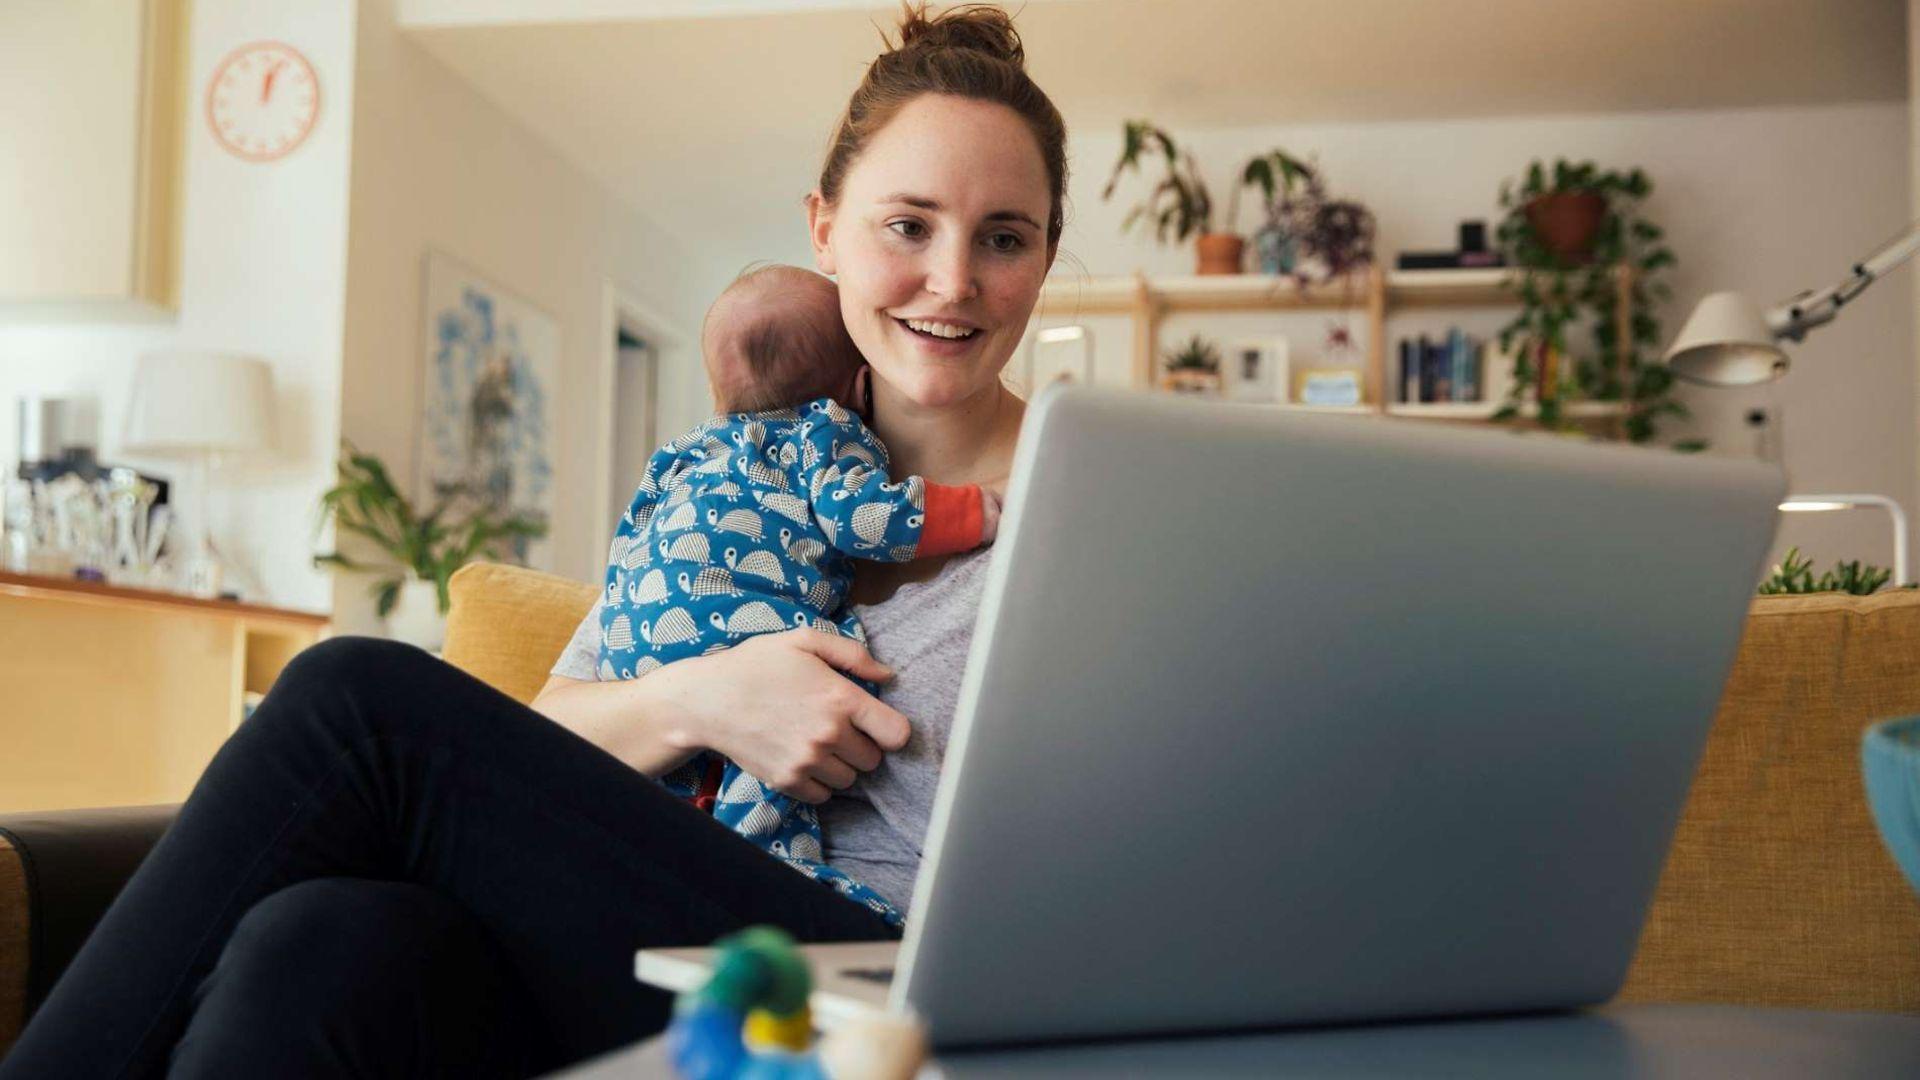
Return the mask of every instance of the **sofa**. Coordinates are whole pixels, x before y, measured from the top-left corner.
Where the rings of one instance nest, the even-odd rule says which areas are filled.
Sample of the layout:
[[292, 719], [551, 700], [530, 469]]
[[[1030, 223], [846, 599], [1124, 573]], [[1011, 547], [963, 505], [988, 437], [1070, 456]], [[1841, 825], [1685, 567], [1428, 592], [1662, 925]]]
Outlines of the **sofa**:
[[[1920, 903], [1881, 844], [1864, 800], [1860, 777], [1859, 732], [1873, 719], [1920, 712], [1920, 590], [1863, 597], [1830, 594], [1756, 599], [1620, 1001], [1701, 1002], [1920, 1013]], [[5, 1048], [173, 813], [164, 807], [0, 815], [0, 1051]], [[521, 701], [532, 700], [550, 665], [597, 594], [595, 587], [515, 567], [476, 563], [454, 575], [444, 658]]]

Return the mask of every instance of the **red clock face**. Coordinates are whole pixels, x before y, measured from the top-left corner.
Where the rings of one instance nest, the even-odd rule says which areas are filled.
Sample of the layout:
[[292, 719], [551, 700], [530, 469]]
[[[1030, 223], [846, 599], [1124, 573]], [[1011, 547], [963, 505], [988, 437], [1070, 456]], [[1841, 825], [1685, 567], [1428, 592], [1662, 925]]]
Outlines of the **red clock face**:
[[320, 91], [314, 68], [298, 50], [280, 42], [262, 41], [241, 46], [228, 55], [215, 70], [207, 90], [206, 116], [215, 137], [229, 152], [249, 161], [272, 161], [289, 153], [306, 140], [318, 119]]

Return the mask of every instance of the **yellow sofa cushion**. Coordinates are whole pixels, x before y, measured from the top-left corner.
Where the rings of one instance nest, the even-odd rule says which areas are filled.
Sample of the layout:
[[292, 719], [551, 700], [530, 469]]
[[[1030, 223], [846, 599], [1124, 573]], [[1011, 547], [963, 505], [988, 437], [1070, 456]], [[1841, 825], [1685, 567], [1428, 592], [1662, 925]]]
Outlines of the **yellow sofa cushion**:
[[442, 654], [447, 661], [523, 703], [530, 702], [545, 683], [554, 662], [598, 596], [597, 587], [522, 567], [476, 562], [460, 569], [449, 580], [450, 609]]
[[1900, 590], [1863, 598], [1837, 594], [1756, 598], [1623, 995], [1626, 1000], [1748, 1003], [1795, 1007], [1920, 1012], [1920, 902], [1881, 843], [1866, 803], [1859, 763], [1862, 730], [1874, 720], [1920, 712], [1920, 591]]

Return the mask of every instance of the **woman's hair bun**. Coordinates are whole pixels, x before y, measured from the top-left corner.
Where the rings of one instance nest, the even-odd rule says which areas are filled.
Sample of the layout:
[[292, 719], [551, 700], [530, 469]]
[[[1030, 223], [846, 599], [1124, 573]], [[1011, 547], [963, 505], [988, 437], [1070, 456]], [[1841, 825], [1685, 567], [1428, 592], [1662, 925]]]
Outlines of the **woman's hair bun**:
[[926, 2], [916, 4], [906, 3], [901, 17], [899, 50], [918, 49], [963, 49], [981, 52], [1018, 67], [1024, 67], [1024, 50], [1011, 17], [1003, 9], [991, 4], [965, 4], [929, 17]]

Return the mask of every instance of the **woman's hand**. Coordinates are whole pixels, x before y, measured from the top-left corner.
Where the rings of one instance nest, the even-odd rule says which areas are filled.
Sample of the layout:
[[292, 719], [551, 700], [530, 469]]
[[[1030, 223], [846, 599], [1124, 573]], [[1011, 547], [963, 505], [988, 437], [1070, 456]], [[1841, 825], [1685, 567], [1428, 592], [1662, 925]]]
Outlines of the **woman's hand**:
[[893, 675], [856, 641], [806, 628], [751, 637], [729, 650], [673, 663], [640, 679], [636, 684], [670, 720], [663, 730], [674, 749], [689, 753], [705, 747], [722, 753], [769, 786], [802, 801], [818, 804], [851, 785], [858, 774], [878, 767], [885, 752], [903, 748], [911, 731], [909, 720], [850, 681], [842, 672], [877, 683]]

